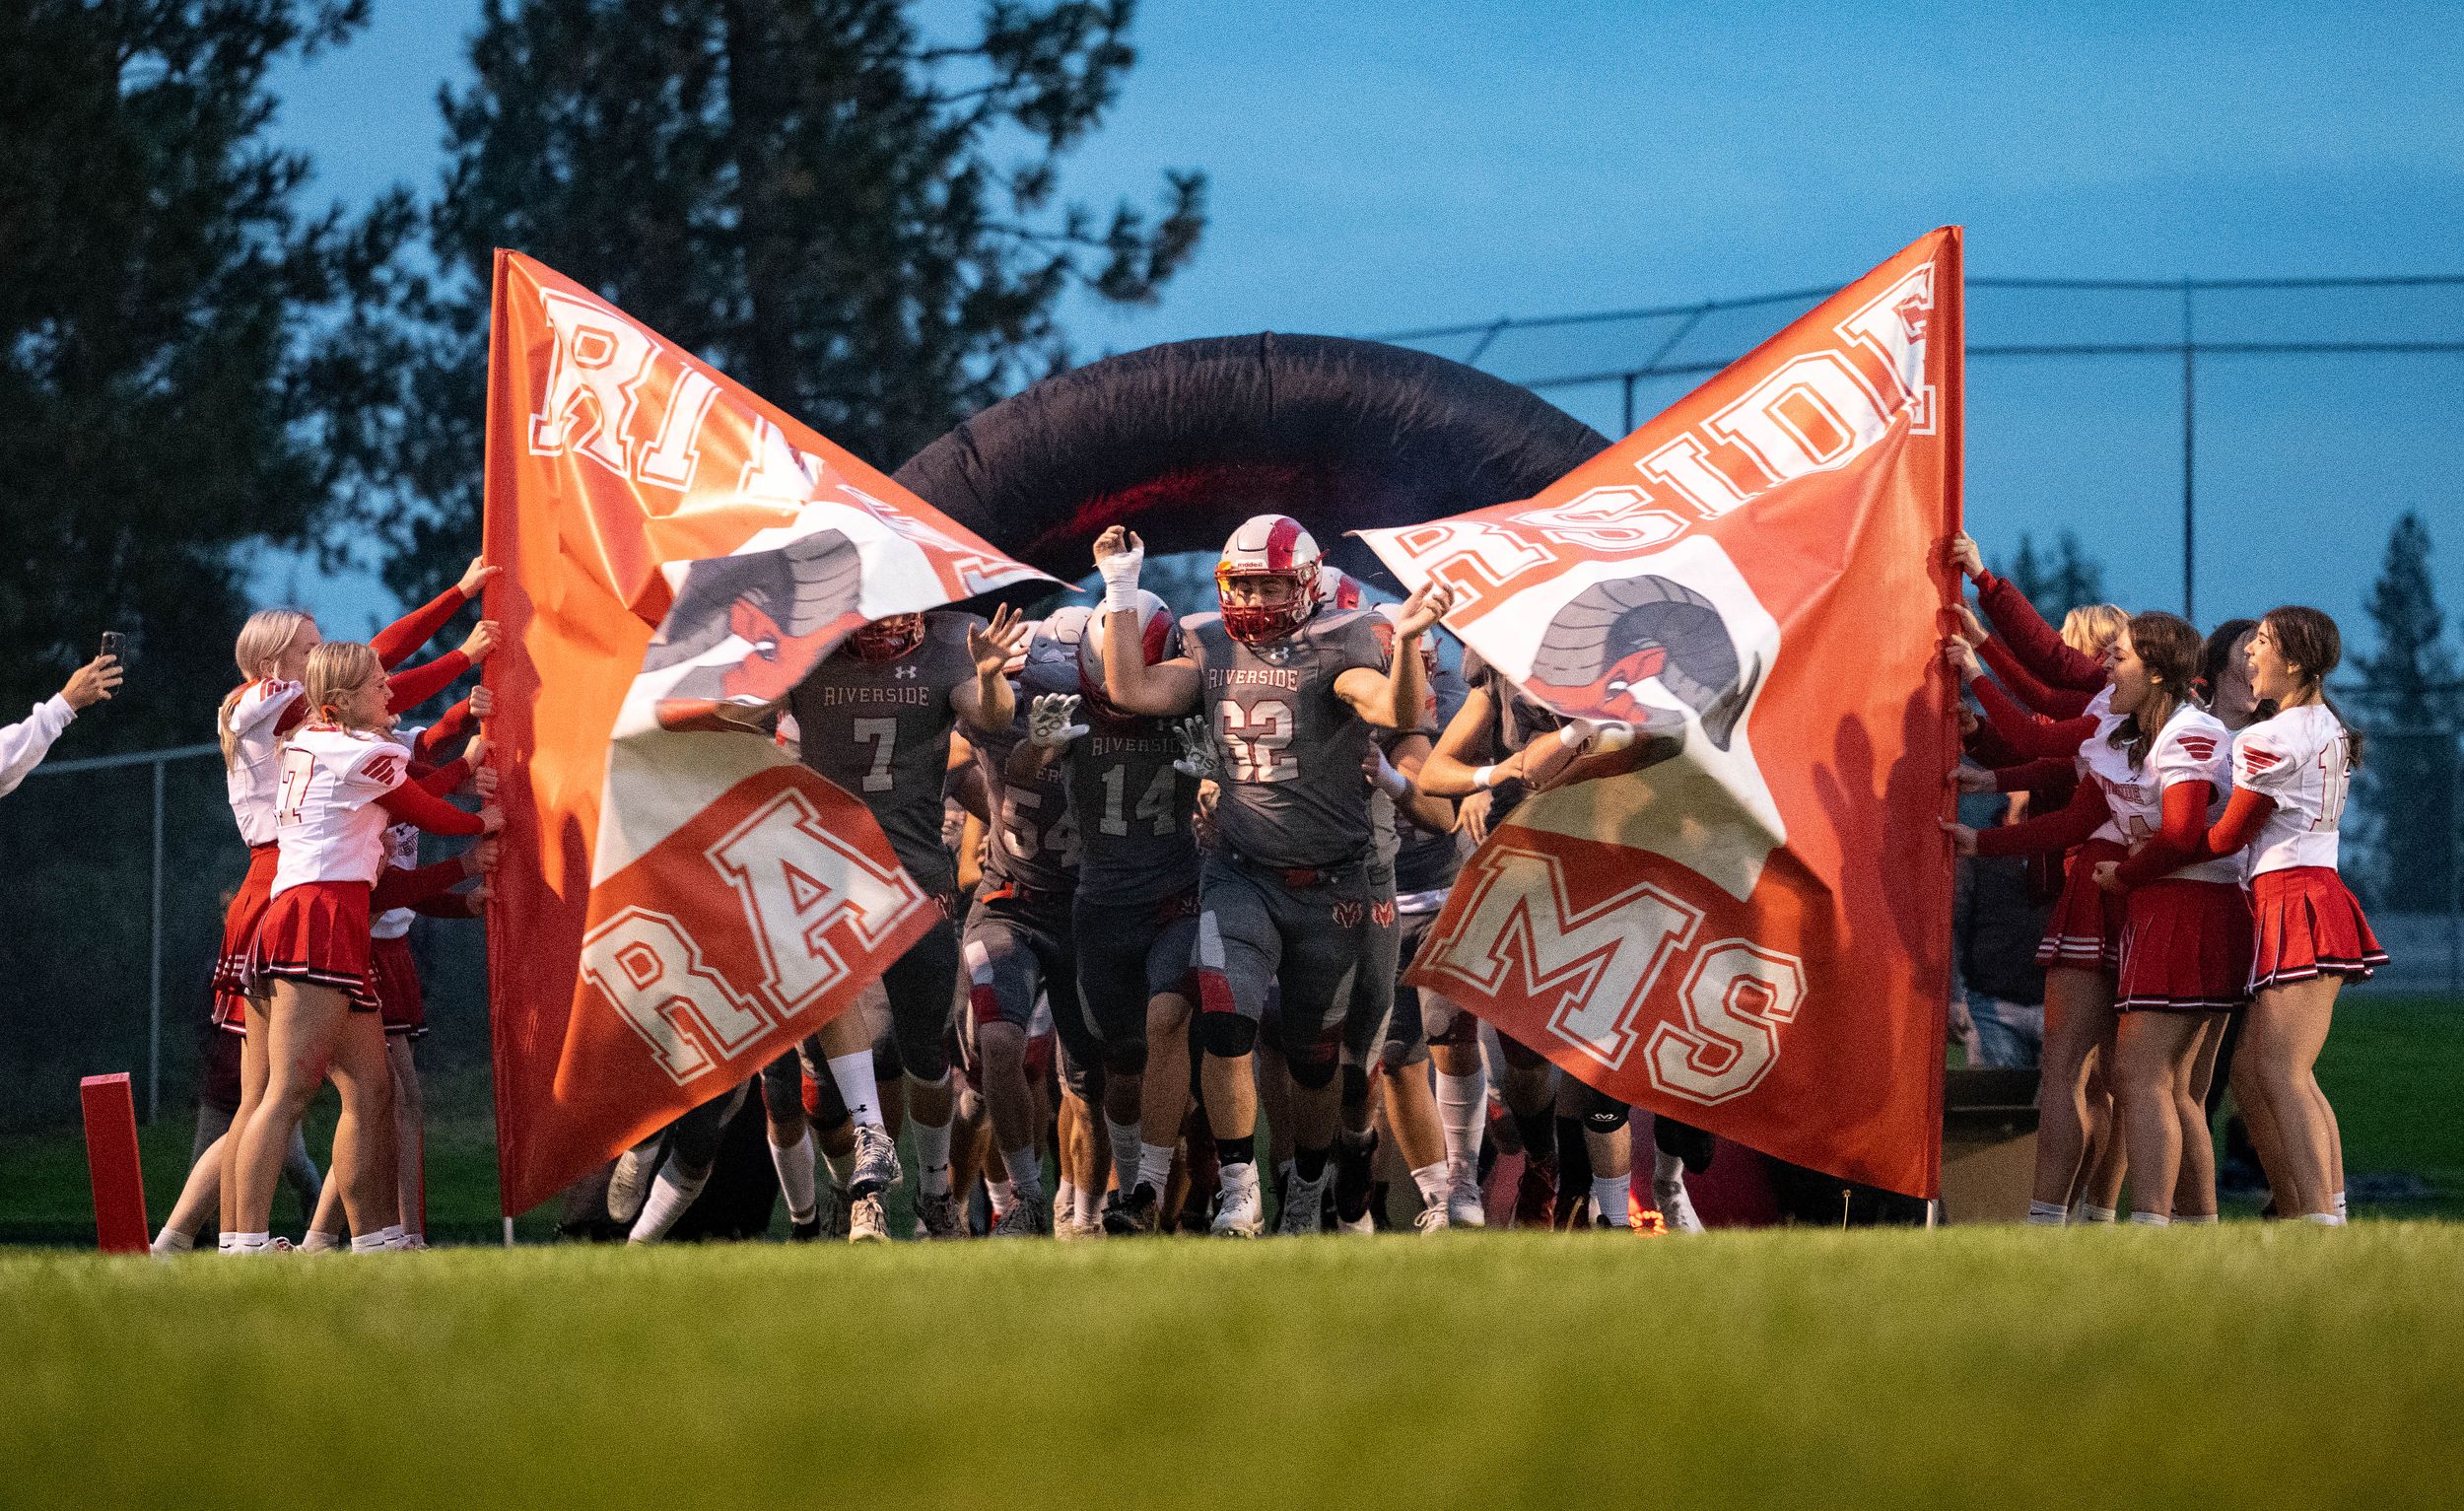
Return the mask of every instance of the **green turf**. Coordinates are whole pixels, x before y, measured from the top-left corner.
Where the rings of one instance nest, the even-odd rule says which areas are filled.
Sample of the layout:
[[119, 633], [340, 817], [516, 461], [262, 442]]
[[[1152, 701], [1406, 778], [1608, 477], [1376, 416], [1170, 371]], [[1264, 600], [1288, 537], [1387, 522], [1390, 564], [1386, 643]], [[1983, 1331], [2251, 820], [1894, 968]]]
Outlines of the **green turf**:
[[1210, 1240], [954, 1246], [479, 1250], [377, 1259], [116, 1261], [61, 1254], [0, 1257], [0, 1456], [12, 1504], [716, 1505], [1275, 1505], [2062, 1506], [2114, 1503], [2450, 1505], [2464, 1466], [2455, 1413], [2464, 1383], [2464, 1227], [2368, 1222], [2342, 1231], [2248, 1223], [2216, 1230], [1783, 1231], [1682, 1240], [1504, 1234], [1233, 1244]]

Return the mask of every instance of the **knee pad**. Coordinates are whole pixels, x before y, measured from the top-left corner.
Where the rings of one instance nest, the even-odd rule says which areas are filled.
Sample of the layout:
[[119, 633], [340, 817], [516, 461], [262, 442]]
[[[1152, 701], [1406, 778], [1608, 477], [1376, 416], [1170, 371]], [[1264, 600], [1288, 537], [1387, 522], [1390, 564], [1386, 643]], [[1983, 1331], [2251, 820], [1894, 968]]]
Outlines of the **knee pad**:
[[1132, 1076], [1142, 1074], [1146, 1065], [1148, 1053], [1146, 1041], [1141, 1037], [1133, 1040], [1106, 1043], [1103, 1048], [1102, 1063], [1104, 1069], [1112, 1074]]
[[1249, 1054], [1256, 1048], [1259, 1024], [1237, 1013], [1208, 1010], [1198, 1015], [1194, 1035], [1204, 1053], [1220, 1058], [1236, 1059]]
[[[1339, 1063], [1335, 1055], [1313, 1049], [1305, 1058], [1287, 1055], [1286, 1064], [1292, 1082], [1302, 1089], [1312, 1091], [1322, 1090], [1335, 1081]], [[1357, 1067], [1343, 1067], [1359, 1073]]]
[[1631, 1109], [1625, 1104], [1596, 1092], [1587, 1098], [1582, 1111], [1582, 1123], [1587, 1133], [1605, 1134], [1611, 1133], [1628, 1126]]

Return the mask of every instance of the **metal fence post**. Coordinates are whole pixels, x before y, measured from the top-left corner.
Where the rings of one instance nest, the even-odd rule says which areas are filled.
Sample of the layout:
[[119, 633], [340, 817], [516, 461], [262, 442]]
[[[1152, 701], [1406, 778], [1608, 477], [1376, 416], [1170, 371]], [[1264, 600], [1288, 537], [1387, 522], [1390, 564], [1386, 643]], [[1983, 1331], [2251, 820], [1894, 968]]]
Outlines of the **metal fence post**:
[[158, 757], [152, 764], [153, 814], [152, 833], [151, 920], [149, 961], [149, 1011], [146, 1121], [150, 1126], [159, 1115], [161, 1080], [161, 1057], [166, 799], [166, 761]]

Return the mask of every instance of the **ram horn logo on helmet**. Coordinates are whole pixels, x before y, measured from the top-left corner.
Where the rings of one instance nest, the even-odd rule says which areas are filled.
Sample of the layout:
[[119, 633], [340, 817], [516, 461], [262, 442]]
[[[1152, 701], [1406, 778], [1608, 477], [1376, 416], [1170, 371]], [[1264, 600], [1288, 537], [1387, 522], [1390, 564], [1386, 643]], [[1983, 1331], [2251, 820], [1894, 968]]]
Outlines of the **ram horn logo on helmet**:
[[768, 704], [786, 696], [811, 660], [799, 652], [820, 652], [830, 629], [855, 609], [860, 586], [860, 559], [856, 548], [837, 530], [820, 530], [774, 549], [695, 561], [688, 568], [675, 598], [645, 654], [642, 671], [647, 674], [694, 662], [733, 638], [746, 647], [734, 662], [691, 666], [661, 697], [658, 718], [669, 728], [696, 721], [689, 707], [721, 703]]
[[1707, 597], [1665, 577], [1646, 575], [1594, 583], [1559, 610], [1535, 652], [1531, 680], [1560, 705], [1585, 709], [1646, 728], [1669, 720], [1668, 710], [1655, 710], [1638, 697], [1642, 684], [1654, 678], [1700, 718], [1705, 735], [1725, 752], [1764, 668], [1759, 655], [1741, 673], [1739, 653], [1720, 612]]

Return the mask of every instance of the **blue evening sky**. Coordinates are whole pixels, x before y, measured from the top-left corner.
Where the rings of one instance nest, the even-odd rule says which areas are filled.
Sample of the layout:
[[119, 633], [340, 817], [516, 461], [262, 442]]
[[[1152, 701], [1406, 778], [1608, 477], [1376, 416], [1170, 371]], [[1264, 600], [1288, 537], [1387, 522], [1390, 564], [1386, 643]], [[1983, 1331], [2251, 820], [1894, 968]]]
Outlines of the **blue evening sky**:
[[[1066, 185], [1080, 198], [1150, 197], [1164, 166], [1207, 170], [1213, 222], [1196, 263], [1151, 310], [1073, 307], [1070, 329], [1081, 356], [1259, 328], [1363, 334], [1458, 321], [1668, 304], [1841, 283], [1942, 222], [1966, 226], [1970, 275], [2149, 278], [2464, 272], [2464, 7], [2248, 5], [2224, 8], [1746, 7], [1147, 0], [1133, 38], [1142, 55], [1108, 125], [1070, 161]], [[2365, 648], [2360, 608], [2393, 520], [2409, 506], [2430, 518], [2444, 602], [2464, 609], [2463, 355], [2208, 358], [2199, 370], [2200, 618], [2307, 599], [2337, 614]], [[1982, 360], [1970, 367], [1968, 511], [1988, 553], [2076, 528], [2125, 606], [2179, 608], [2181, 435], [2177, 358]], [[397, 179], [432, 188], [440, 161], [436, 88], [462, 75], [472, 0], [376, 0], [375, 25], [347, 48], [281, 76], [283, 135], [316, 155], [319, 191], [355, 203]], [[2221, 340], [2464, 340], [2464, 288], [2397, 293], [2202, 296], [2198, 329]], [[2162, 341], [2179, 333], [2178, 296], [2025, 296], [1978, 290], [1969, 301], [1972, 342]], [[1482, 365], [1523, 379], [1641, 365], [1668, 326], [1626, 325], [1500, 339]], [[1733, 356], [1798, 309], [1706, 324], [1686, 352]], [[296, 583], [309, 602], [356, 622], [378, 598], [366, 584]], [[1613, 385], [1549, 395], [1605, 432], [1618, 428], [1618, 395]], [[1688, 378], [1643, 391], [1643, 416], [1682, 394]]]

